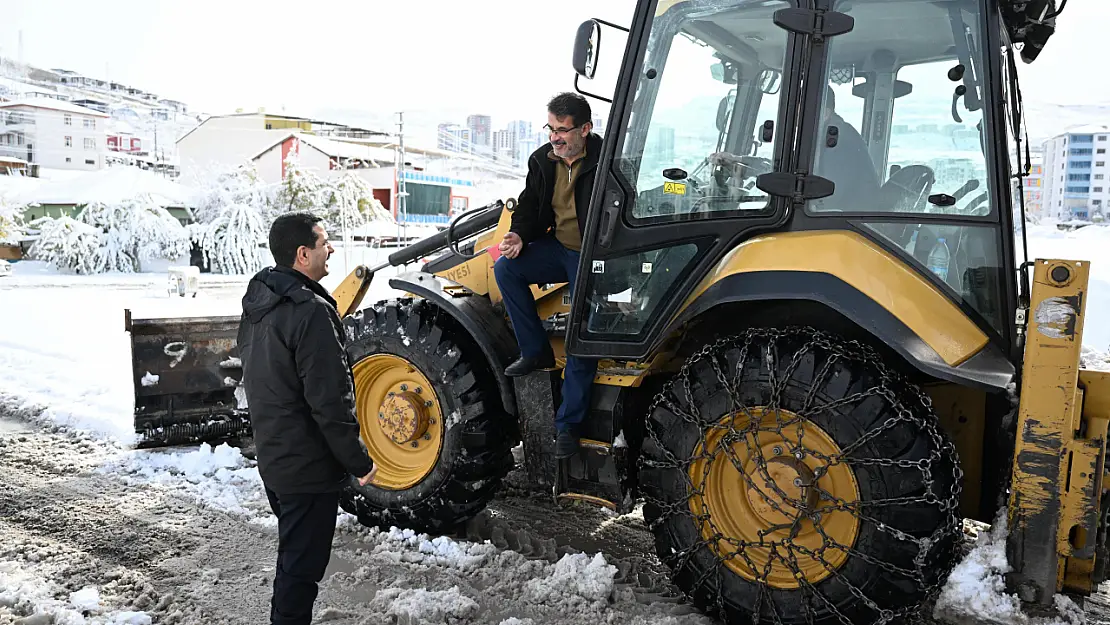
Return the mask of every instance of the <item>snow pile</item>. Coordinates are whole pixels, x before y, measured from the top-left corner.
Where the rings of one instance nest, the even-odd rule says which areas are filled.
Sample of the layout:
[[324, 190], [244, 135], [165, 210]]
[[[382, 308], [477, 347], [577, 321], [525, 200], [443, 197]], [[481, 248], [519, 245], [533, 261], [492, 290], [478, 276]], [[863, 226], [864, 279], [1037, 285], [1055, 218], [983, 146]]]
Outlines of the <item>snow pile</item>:
[[595, 607], [601, 608], [614, 589], [614, 577], [617, 571], [616, 567], [608, 564], [602, 554], [598, 553], [592, 558], [584, 554], [567, 554], [556, 563], [549, 577], [530, 580], [525, 587], [525, 597], [528, 601], [543, 604], [565, 602], [574, 597], [579, 597]]
[[387, 559], [399, 562], [418, 562], [433, 566], [439, 566], [458, 569], [464, 571], [472, 571], [484, 566], [489, 559], [498, 553], [498, 549], [491, 544], [458, 543], [445, 536], [439, 536], [431, 539], [425, 534], [418, 534], [412, 530], [393, 527], [382, 536], [383, 540], [373, 548], [373, 552]]
[[972, 550], [954, 569], [936, 602], [933, 613], [935, 619], [958, 625], [978, 625], [988, 623], [1002, 625], [1079, 625], [1082, 621], [1082, 612], [1068, 597], [1057, 595], [1054, 602], [1060, 619], [1032, 618], [1023, 612], [1019, 598], [1006, 592], [1004, 576], [1011, 570], [1006, 555], [1007, 521], [1005, 510], [999, 513], [990, 531], [980, 533]]
[[91, 586], [67, 594], [63, 588], [15, 562], [0, 562], [0, 621], [4, 621], [5, 614], [25, 619], [15, 621], [29, 625], [151, 625], [153, 619], [144, 612], [108, 609], [102, 603], [99, 590]]
[[442, 591], [431, 591], [424, 589], [408, 589], [390, 588], [378, 592], [373, 603], [380, 606], [384, 604], [386, 615], [400, 618], [402, 622], [423, 622], [440, 623], [468, 619], [477, 613], [479, 606], [477, 602], [460, 591], [458, 585]]
[[98, 470], [100, 473], [120, 475], [123, 482], [128, 485], [151, 484], [185, 495], [197, 502], [244, 518], [253, 523], [268, 526], [276, 526], [276, 520], [270, 511], [263, 484], [253, 461], [244, 457], [239, 449], [224, 443], [214, 448], [203, 442], [197, 450], [185, 451], [129, 450], [103, 464]]

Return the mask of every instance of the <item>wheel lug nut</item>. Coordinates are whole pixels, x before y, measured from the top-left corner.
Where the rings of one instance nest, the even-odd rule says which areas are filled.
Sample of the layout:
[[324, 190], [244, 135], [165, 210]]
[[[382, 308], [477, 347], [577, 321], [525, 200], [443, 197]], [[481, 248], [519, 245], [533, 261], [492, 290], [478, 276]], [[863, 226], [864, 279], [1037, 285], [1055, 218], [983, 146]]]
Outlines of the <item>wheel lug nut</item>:
[[776, 447], [773, 447], [772, 451], [774, 455], [782, 455], [783, 451], [783, 448], [779, 446], [774, 446]]
[[426, 433], [423, 438], [425, 439], [423, 440], [431, 440], [431, 435]]
[[422, 393], [422, 389], [421, 387], [418, 387], [415, 389], [415, 393], [420, 394]]
[[408, 388], [407, 384], [401, 384], [400, 389], [402, 391], [407, 391], [408, 389]]
[[417, 441], [413, 441], [410, 445], [414, 448], [418, 448], [419, 444]]
[[434, 402], [430, 400], [426, 401], [425, 402], [425, 407], [432, 407], [434, 404]]

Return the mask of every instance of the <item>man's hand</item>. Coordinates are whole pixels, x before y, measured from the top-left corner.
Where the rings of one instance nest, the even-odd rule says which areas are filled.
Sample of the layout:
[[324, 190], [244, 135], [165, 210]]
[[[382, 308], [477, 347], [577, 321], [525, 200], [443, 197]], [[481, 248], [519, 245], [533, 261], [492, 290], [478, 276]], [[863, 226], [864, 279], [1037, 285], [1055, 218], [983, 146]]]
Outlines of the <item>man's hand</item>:
[[512, 259], [517, 257], [523, 249], [523, 241], [517, 233], [513, 232], [508, 232], [499, 245], [499, 250], [502, 256]]
[[372, 482], [378, 471], [378, 466], [374, 465], [369, 473], [362, 477], [358, 478], [359, 486], [365, 486]]

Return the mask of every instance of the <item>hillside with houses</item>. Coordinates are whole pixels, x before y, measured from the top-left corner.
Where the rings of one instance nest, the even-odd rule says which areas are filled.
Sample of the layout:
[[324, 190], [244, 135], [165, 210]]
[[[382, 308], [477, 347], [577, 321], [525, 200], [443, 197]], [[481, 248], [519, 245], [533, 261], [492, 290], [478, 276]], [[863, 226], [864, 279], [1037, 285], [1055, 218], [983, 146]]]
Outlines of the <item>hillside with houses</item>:
[[[402, 128], [364, 128], [336, 121], [257, 110], [210, 114], [194, 111], [187, 103], [136, 87], [60, 68], [38, 68], [0, 59], [0, 225], [0, 258], [45, 260], [66, 272], [139, 271], [152, 259], [193, 263], [206, 271], [241, 273], [258, 268], [263, 256], [230, 251], [230, 242], [249, 248], [265, 247], [264, 222], [282, 212], [295, 209], [315, 211], [336, 227], [335, 239], [371, 245], [397, 245], [435, 232], [461, 213], [518, 194], [524, 175], [519, 165], [438, 145], [406, 144]], [[174, 242], [154, 250], [135, 241], [121, 241], [119, 231]], [[127, 248], [134, 252], [127, 262], [103, 260], [105, 249]], [[122, 227], [132, 222], [148, 223], [148, 230]]]

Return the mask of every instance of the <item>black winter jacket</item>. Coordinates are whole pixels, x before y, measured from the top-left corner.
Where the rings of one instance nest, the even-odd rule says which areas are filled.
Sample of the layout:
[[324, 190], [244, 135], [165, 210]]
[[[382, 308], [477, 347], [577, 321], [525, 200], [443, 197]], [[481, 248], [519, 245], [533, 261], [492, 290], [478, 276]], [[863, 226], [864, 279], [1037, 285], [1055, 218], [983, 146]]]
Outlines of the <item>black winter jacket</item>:
[[350, 476], [361, 477], [371, 471], [372, 463], [360, 442], [351, 374], [344, 349], [345, 335], [333, 297], [315, 281], [292, 269], [279, 266], [261, 270], [250, 281], [242, 301], [243, 310], [237, 338], [256, 449], [259, 472], [266, 487], [282, 495], [340, 491]]
[[[547, 157], [553, 148], [548, 142], [532, 153], [529, 158], [525, 188], [518, 198], [518, 204], [512, 214], [510, 231], [519, 235], [525, 244], [537, 239], [555, 227], [555, 216], [551, 205], [554, 188], [556, 162]], [[581, 169], [575, 181], [575, 203], [580, 234], [584, 233], [589, 204], [603, 141], [599, 135], [592, 133], [587, 137], [586, 154]]]

